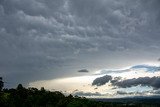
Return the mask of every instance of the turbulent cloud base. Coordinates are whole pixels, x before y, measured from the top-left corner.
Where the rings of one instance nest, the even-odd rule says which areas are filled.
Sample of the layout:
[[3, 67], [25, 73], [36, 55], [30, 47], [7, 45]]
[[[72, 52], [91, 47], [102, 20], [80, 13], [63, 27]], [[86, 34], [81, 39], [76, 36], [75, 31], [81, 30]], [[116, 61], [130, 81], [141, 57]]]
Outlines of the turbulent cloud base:
[[[160, 15], [159, 0], [120, 0], [0, 0], [0, 75], [7, 82], [6, 87], [15, 87], [18, 83], [22, 83], [26, 85], [32, 81], [56, 79], [57, 78], [85, 75], [91, 74], [100, 69], [107, 68], [109, 69], [114, 68], [119, 68], [132, 65], [133, 64], [148, 62], [152, 62], [159, 58], [160, 50], [160, 43], [159, 39], [160, 29], [159, 21]], [[77, 71], [84, 68], [92, 71], [87, 74], [79, 73]]]

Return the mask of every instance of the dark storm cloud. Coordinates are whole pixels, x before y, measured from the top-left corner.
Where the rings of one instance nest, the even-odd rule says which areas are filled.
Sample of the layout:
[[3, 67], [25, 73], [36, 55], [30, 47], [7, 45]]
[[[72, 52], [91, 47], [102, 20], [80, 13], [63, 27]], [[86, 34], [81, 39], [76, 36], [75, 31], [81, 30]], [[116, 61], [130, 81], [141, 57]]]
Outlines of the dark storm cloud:
[[93, 80], [92, 85], [94, 85], [99, 86], [104, 85], [110, 81], [112, 84], [119, 82], [122, 78], [123, 77], [114, 77], [113, 79], [113, 77], [109, 75], [104, 75], [106, 76], [99, 77]]
[[117, 91], [116, 94], [120, 95], [124, 95], [129, 94], [127, 92], [123, 91]]
[[112, 85], [113, 84], [121, 80], [123, 78], [121, 77], [114, 77], [111, 81]]
[[96, 78], [92, 83], [92, 85], [100, 86], [105, 84], [111, 80], [112, 80], [112, 77], [109, 75], [104, 75], [106, 76]]
[[149, 86], [154, 88], [155, 89], [159, 89], [160, 87], [160, 77], [138, 77], [140, 78], [136, 78], [124, 80], [113, 83], [112, 85], [117, 86], [122, 88], [126, 88], [140, 85], [143, 86]]
[[86, 69], [81, 69], [83, 70], [78, 70], [78, 72], [83, 72], [81, 73], [86, 72], [84, 73], [90, 72]]
[[[130, 52], [134, 54], [138, 52], [135, 50], [142, 50], [142, 54], [147, 54], [143, 50], [145, 50], [151, 54], [156, 53], [158, 54], [160, 45], [159, 37], [160, 29], [159, 22], [160, 15], [159, 0], [128, 0], [119, 1], [117, 0], [0, 0], [0, 74], [9, 81], [13, 80], [14, 81], [26, 83], [35, 80], [53, 78], [66, 75], [72, 75], [68, 72], [75, 72], [76, 68], [80, 69], [93, 63], [93, 67], [103, 65], [95, 60], [101, 56], [105, 55], [114, 60], [114, 53], [119, 52], [123, 52], [118, 56], [122, 56], [126, 52]], [[94, 62], [89, 60], [94, 59]]]

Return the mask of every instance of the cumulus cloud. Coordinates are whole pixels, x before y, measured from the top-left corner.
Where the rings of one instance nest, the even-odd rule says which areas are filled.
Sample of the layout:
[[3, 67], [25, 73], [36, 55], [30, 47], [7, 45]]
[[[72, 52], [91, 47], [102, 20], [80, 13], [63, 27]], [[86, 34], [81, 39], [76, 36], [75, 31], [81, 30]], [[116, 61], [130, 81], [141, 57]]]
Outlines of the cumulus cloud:
[[92, 85], [100, 86], [105, 84], [111, 80], [112, 80], [112, 76], [108, 75], [104, 75], [106, 76], [96, 78], [92, 83]]
[[121, 77], [114, 77], [111, 81], [112, 85], [113, 84], [121, 80], [123, 78]]
[[149, 86], [154, 88], [155, 89], [159, 89], [160, 87], [160, 77], [140, 77], [138, 78], [128, 79], [116, 82], [111, 85], [117, 86], [123, 88], [131, 87], [140, 85], [143, 86]]

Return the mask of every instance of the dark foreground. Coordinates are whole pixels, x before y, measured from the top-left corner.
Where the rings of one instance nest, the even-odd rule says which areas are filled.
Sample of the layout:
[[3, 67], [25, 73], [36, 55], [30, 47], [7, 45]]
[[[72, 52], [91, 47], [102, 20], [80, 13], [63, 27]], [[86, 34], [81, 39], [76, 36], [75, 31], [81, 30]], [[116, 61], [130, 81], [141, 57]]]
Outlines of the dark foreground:
[[0, 107], [160, 107], [160, 98], [158, 97], [140, 98], [130, 98], [112, 99], [87, 99], [83, 97], [73, 96], [75, 97], [71, 96], [73, 95], [65, 96], [60, 92], [57, 91], [53, 92], [47, 91], [43, 88], [40, 89], [42, 90], [39, 90], [35, 88], [29, 88], [27, 89], [22, 86], [23, 85], [17, 85], [19, 86], [15, 89], [2, 89], [4, 90], [0, 92]]

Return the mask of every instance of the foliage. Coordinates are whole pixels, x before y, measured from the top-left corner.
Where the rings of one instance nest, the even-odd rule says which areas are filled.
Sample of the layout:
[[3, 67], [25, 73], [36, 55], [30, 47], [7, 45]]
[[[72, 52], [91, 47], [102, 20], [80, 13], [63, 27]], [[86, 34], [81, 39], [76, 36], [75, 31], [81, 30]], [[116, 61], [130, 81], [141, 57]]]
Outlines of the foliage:
[[[142, 107], [149, 106], [144, 104], [146, 103], [141, 104], [137, 103], [136, 104], [130, 103], [124, 103], [110, 102], [94, 101], [96, 100], [87, 99], [83, 97], [81, 99], [81, 97], [69, 95], [70, 96], [64, 96], [61, 92], [57, 91], [52, 92], [50, 91], [46, 91], [43, 87], [39, 90], [36, 88], [27, 88], [29, 89], [24, 88], [21, 84], [19, 84], [16, 89], [3, 89], [0, 93], [0, 106], [3, 107]], [[153, 105], [152, 105], [152, 107], [157, 107]]]

